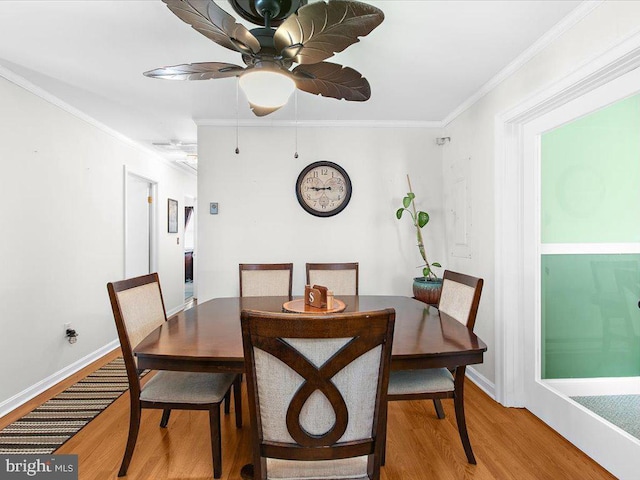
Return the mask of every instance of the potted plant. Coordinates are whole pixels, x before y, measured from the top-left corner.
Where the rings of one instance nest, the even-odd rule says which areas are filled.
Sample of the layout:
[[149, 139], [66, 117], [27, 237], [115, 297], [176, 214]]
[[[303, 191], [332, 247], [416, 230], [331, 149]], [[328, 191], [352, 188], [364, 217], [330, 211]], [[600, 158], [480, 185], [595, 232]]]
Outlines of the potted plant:
[[396, 218], [400, 220], [406, 211], [409, 215], [416, 230], [417, 240], [417, 245], [421, 256], [424, 262], [422, 269], [423, 276], [414, 278], [413, 283], [413, 289], [414, 297], [426, 303], [437, 305], [439, 301], [442, 285], [442, 279], [434, 272], [433, 267], [441, 267], [441, 264], [437, 262], [429, 262], [427, 257], [422, 234], [422, 229], [429, 221], [429, 213], [422, 211], [418, 211], [415, 206], [415, 195], [412, 190], [409, 175], [407, 175], [407, 179], [409, 187], [409, 191], [402, 201], [403, 206], [396, 211]]

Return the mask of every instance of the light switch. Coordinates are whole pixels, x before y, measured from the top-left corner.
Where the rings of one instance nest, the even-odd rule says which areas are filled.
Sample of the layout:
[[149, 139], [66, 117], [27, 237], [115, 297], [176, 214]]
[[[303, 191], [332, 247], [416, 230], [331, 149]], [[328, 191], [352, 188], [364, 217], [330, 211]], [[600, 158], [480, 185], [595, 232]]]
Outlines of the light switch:
[[210, 203], [210, 214], [213, 215], [217, 215], [218, 213], [218, 204], [217, 202], [215, 202]]

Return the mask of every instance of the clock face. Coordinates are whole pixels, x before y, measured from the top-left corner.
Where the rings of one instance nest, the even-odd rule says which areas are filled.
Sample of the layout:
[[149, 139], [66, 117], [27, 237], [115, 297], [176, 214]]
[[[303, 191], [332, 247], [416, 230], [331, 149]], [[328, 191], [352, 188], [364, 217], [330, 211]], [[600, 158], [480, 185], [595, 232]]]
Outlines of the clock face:
[[345, 170], [335, 163], [324, 161], [319, 161], [311, 164], [304, 168], [298, 177], [296, 185], [296, 195], [301, 206], [308, 212], [315, 216], [326, 217], [335, 215], [344, 209], [350, 200], [352, 188], [350, 179]]

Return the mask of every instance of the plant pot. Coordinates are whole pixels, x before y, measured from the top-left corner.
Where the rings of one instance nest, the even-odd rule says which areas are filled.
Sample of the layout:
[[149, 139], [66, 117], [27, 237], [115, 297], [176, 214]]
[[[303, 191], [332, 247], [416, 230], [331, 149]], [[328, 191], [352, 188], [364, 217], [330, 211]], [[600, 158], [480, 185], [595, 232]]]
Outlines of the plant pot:
[[433, 280], [428, 280], [423, 277], [416, 277], [413, 281], [413, 294], [415, 298], [425, 303], [433, 305], [438, 305], [442, 287], [442, 279], [440, 278]]

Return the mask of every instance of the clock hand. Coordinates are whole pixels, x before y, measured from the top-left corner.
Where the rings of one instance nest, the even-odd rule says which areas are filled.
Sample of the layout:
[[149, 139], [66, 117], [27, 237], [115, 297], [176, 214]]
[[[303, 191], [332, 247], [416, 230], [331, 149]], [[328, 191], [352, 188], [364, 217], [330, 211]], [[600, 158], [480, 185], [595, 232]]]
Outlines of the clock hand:
[[316, 191], [325, 190], [331, 190], [331, 187], [312, 187], [310, 188]]

